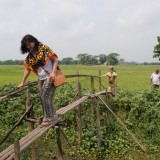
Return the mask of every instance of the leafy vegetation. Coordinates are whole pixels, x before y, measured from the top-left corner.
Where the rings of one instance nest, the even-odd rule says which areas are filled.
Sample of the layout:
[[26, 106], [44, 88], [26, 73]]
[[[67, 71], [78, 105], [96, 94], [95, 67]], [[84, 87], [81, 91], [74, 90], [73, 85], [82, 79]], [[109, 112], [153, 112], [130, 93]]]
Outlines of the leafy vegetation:
[[[95, 107], [93, 115], [90, 108], [91, 104], [91, 99], [82, 104], [82, 145], [79, 147], [77, 140], [78, 138], [77, 133], [77, 110], [73, 110], [66, 114], [62, 119], [63, 124], [62, 128], [69, 140], [69, 141], [80, 154], [83, 159], [91, 159], [95, 160], [98, 159], [103, 160], [107, 159], [112, 160], [120, 159], [125, 160], [137, 160], [141, 159], [147, 160], [160, 158], [159, 150], [160, 138], [160, 125], [159, 121], [160, 117], [160, 90], [131, 91], [119, 90], [117, 97], [109, 97], [109, 105], [116, 114], [130, 130], [141, 142], [145, 147], [149, 154], [143, 153], [126, 131], [115, 119], [110, 112], [109, 122], [108, 120], [105, 107], [100, 102], [101, 124], [101, 146], [98, 147], [96, 114], [96, 110], [98, 106], [97, 100], [94, 100], [94, 105]], [[6, 99], [0, 102], [0, 140], [5, 135], [8, 130], [12, 127], [25, 110], [25, 90], [23, 92]], [[54, 159], [56, 156], [56, 139], [55, 130], [51, 130], [37, 141], [36, 144], [38, 159]], [[56, 109], [63, 107], [70, 103], [75, 99], [76, 92], [76, 87], [70, 83], [56, 90], [55, 105]], [[0, 151], [4, 148], [13, 143], [14, 139], [20, 138], [28, 133], [28, 127], [24, 120], [13, 133], [9, 137], [6, 142], [1, 146]], [[40, 117], [42, 113], [36, 88], [31, 88], [31, 99], [34, 104], [35, 117]], [[66, 159], [78, 159], [72, 149], [70, 148], [62, 137], [62, 144]], [[12, 89], [16, 86], [12, 84], [13, 85], [7, 85], [0, 87], [0, 94]], [[21, 154], [23, 160], [23, 157], [30, 159], [30, 153], [28, 149]], [[86, 93], [87, 91], [84, 87], [82, 92]]]
[[154, 46], [154, 52], [153, 50], [154, 54], [153, 57], [155, 58], [159, 58], [160, 61], [160, 36], [157, 37], [158, 44]]

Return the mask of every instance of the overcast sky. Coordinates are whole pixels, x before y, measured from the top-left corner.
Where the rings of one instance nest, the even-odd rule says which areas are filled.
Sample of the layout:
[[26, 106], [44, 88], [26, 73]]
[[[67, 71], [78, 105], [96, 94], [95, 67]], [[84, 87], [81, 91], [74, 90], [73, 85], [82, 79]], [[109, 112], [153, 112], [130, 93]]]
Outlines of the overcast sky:
[[125, 59], [126, 61], [147, 62], [158, 62], [158, 59], [152, 59], [153, 52], [153, 48], [157, 43], [157, 36], [160, 35], [160, 0], [0, 0], [0, 41], [1, 47], [0, 60], [17, 59], [22, 60], [27, 56], [20, 53], [20, 41], [25, 34], [31, 34], [43, 43], [49, 46], [52, 50], [58, 54], [60, 61], [62, 58], [69, 57], [76, 58], [77, 55], [81, 53], [87, 53], [93, 55], [115, 53], [119, 53], [121, 58]]

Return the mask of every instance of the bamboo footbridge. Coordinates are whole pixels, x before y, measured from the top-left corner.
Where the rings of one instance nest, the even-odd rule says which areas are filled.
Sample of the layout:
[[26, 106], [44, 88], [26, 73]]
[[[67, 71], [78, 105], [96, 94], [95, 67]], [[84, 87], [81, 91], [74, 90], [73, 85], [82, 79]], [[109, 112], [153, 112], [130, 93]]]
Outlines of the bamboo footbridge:
[[[3, 100], [14, 94], [23, 90], [26, 90], [26, 111], [21, 117], [18, 121], [0, 142], [0, 145], [5, 141], [12, 132], [25, 117], [28, 123], [29, 129], [30, 131], [26, 136], [19, 140], [15, 140], [14, 143], [0, 153], [0, 160], [19, 160], [20, 158], [20, 153], [25, 150], [29, 145], [31, 149], [32, 160], [36, 160], [35, 144], [34, 144], [36, 140], [45, 134], [48, 130], [52, 128], [56, 128], [57, 142], [58, 153], [57, 158], [59, 160], [63, 160], [64, 158], [64, 154], [62, 150], [61, 142], [60, 138], [60, 134], [62, 134], [67, 143], [70, 145], [79, 159], [82, 159], [80, 155], [72, 146], [69, 142], [66, 136], [60, 127], [61, 126], [61, 122], [60, 117], [66, 114], [70, 111], [74, 109], [77, 109], [77, 113], [78, 137], [78, 143], [81, 144], [82, 142], [82, 136], [81, 115], [81, 109], [82, 105], [80, 105], [88, 99], [91, 99], [91, 104], [95, 97], [97, 101], [101, 101], [106, 108], [106, 113], [108, 117], [111, 112], [113, 115], [117, 120], [126, 130], [137, 144], [139, 145], [141, 149], [145, 152], [145, 149], [135, 137], [126, 127], [122, 122], [110, 108], [107, 103], [109, 94], [113, 95], [113, 93], [102, 90], [101, 76], [81, 75], [79, 74], [75, 75], [66, 75], [67, 78], [77, 77], [77, 100], [71, 103], [64, 107], [63, 107], [56, 111], [56, 113], [58, 117], [53, 123], [46, 127], [42, 127], [38, 126], [38, 127], [34, 129], [34, 125], [36, 122], [40, 122], [40, 119], [37, 120], [32, 118], [28, 116], [29, 114], [33, 109], [32, 102], [31, 104], [30, 97], [30, 87], [31, 87], [37, 84], [37, 82], [35, 82], [29, 83], [22, 88], [20, 89], [15, 89], [0, 97], [0, 100]], [[79, 77], [87, 77], [91, 78], [91, 93], [86, 94], [82, 96], [81, 93], [81, 87], [79, 79]], [[100, 118], [100, 113], [98, 107], [97, 109], [97, 126], [98, 136], [97, 134], [98, 140], [98, 146], [100, 147], [101, 143], [101, 139]], [[98, 77], [99, 86], [99, 90], [98, 92], [94, 92], [94, 81], [95, 77], [97, 79]], [[101, 95], [105, 96], [106, 100], [105, 102], [101, 97]]]

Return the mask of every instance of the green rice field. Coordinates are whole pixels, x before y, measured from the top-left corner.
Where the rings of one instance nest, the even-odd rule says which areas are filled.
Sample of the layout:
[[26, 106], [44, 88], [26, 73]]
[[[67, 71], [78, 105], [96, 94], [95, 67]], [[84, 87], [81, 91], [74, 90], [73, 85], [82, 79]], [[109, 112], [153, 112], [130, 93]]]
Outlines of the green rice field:
[[[159, 66], [144, 65], [140, 65], [130, 66], [125, 65], [121, 66], [119, 65], [114, 67], [117, 72], [118, 76], [118, 84], [117, 82], [118, 88], [119, 88], [127, 90], [144, 90], [149, 89], [151, 88], [150, 83], [150, 76], [153, 71], [157, 68], [160, 68]], [[20, 83], [23, 76], [24, 71], [24, 67], [22, 66], [8, 65], [0, 65], [0, 86], [11, 83], [19, 85], [18, 84]], [[73, 65], [63, 65], [59, 67], [61, 68], [61, 69], [65, 75], [69, 75], [76, 74], [78, 71], [80, 75], [81, 74], [92, 75], [98, 76], [99, 74], [99, 70], [100, 70], [102, 75], [106, 73], [108, 71], [108, 67], [106, 66], [93, 66]], [[37, 81], [37, 76], [33, 73], [32, 72], [27, 81], [33, 82], [32, 81]], [[105, 77], [102, 80], [102, 84], [105, 86], [109, 85], [108, 84], [106, 79]], [[76, 83], [76, 82], [75, 78], [72, 78], [68, 79], [68, 82]], [[82, 78], [82, 86], [84, 82], [86, 85], [86, 78]]]

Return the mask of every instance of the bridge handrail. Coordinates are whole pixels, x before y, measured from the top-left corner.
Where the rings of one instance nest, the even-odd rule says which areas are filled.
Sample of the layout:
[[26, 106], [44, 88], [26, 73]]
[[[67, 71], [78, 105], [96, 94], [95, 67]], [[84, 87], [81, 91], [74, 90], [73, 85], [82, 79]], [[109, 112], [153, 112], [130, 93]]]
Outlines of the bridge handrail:
[[[24, 90], [29, 86], [32, 86], [37, 85], [37, 81], [33, 81], [33, 82], [28, 83], [23, 86], [20, 88], [17, 87], [12, 90], [9, 91], [5, 93], [2, 93], [0, 96], [0, 100], [2, 100], [10, 96], [15, 94]], [[99, 76], [91, 75], [80, 74], [76, 74], [74, 75], [65, 75], [67, 79], [68, 78], [81, 77], [87, 77], [100, 78]]]

